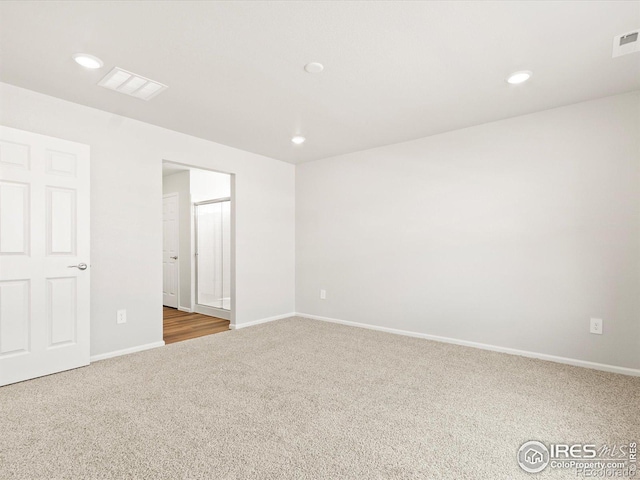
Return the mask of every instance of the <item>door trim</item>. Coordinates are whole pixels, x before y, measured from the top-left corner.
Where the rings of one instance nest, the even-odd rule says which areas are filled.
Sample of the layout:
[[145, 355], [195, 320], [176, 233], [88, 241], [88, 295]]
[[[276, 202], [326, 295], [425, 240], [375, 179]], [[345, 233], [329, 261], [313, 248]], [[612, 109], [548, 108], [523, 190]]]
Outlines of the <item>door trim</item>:
[[[172, 192], [167, 194], [163, 194], [163, 199], [171, 197], [177, 197], [177, 205], [176, 212], [177, 222], [176, 247], [178, 258], [176, 261], [177, 266], [176, 287], [176, 308], [180, 309], [180, 278], [181, 274], [180, 263], [181, 259], [180, 250], [180, 197], [179, 192]], [[167, 308], [173, 308], [172, 306]]]
[[[236, 252], [236, 176], [238, 175], [235, 171], [213, 168], [199, 164], [190, 163], [173, 159], [169, 157], [162, 157], [160, 165], [160, 175], [162, 168], [162, 164], [167, 163], [184, 167], [226, 174], [230, 176], [230, 212], [231, 216], [230, 220], [231, 240], [230, 252], [231, 256], [231, 302], [230, 319], [231, 325], [235, 323], [238, 308], [236, 299], [237, 295]], [[194, 275], [195, 269], [195, 259], [193, 242], [190, 246], [190, 258], [192, 276], [190, 280], [195, 285], [195, 279]], [[195, 289], [192, 289], [191, 295], [191, 299], [192, 310], [195, 306]], [[193, 230], [194, 226], [191, 222], [191, 229], [193, 239]], [[193, 210], [190, 217], [193, 219]]]

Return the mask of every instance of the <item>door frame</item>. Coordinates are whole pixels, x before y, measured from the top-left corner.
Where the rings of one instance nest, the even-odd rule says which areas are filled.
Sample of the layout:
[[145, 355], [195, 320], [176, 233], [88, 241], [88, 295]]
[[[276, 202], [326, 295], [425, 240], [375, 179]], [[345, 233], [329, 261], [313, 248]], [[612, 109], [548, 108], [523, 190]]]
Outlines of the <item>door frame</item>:
[[[176, 207], [177, 225], [178, 230], [176, 233], [176, 247], [178, 259], [176, 261], [177, 266], [176, 291], [176, 298], [177, 304], [176, 309], [180, 311], [180, 265], [179, 263], [181, 259], [180, 256], [180, 197], [179, 192], [170, 192], [172, 193], [163, 194], [163, 200], [168, 197], [176, 196], [177, 200], [177, 209]], [[164, 230], [163, 233], [164, 236]], [[163, 305], [164, 308], [164, 302]]]
[[[162, 165], [168, 163], [179, 166], [225, 174], [230, 176], [230, 232], [231, 240], [230, 257], [231, 269], [230, 282], [231, 308], [229, 318], [231, 326], [235, 324], [237, 308], [236, 295], [236, 193], [236, 173], [210, 167], [173, 160], [169, 158], [162, 158], [159, 166], [160, 174], [162, 176]], [[191, 264], [191, 278], [192, 286], [195, 286], [195, 255], [193, 242], [195, 241], [193, 226], [193, 221], [191, 231], [192, 245], [190, 245], [191, 254], [190, 258]], [[191, 304], [193, 312], [196, 305], [195, 300], [195, 288], [191, 288]], [[193, 205], [191, 205], [191, 218], [193, 218]]]

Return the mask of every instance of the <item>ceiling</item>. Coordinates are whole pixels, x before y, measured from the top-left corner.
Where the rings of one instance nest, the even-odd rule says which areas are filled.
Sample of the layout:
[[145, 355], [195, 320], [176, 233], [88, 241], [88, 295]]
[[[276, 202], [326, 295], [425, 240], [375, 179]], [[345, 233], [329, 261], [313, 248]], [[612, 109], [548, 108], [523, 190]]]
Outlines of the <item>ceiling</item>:
[[[67, 2], [47, 1], [43, 2], [0, 2], [0, 81], [22, 87], [289, 162], [297, 163], [394, 143], [595, 98], [640, 89], [640, 53], [611, 59], [612, 37], [640, 27], [640, 1], [425, 2]], [[169, 85], [168, 89], [148, 103], [95, 85], [114, 65]], [[104, 61], [103, 69], [91, 71], [79, 66], [70, 57], [77, 52], [91, 53]], [[506, 84], [505, 76], [522, 68], [535, 72], [530, 82], [517, 86]], [[302, 67], [309, 62], [321, 62], [326, 69], [320, 74], [307, 74]], [[308, 139], [302, 146], [293, 145], [289, 139], [299, 133]]]

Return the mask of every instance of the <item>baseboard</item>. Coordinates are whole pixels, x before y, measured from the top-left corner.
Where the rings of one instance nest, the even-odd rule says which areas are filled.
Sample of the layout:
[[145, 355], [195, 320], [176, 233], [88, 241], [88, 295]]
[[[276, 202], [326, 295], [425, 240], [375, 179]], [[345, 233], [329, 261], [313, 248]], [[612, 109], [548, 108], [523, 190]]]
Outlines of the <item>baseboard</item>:
[[181, 306], [177, 307], [177, 310], [188, 313], [192, 313], [194, 311], [190, 308], [180, 307]]
[[564, 364], [632, 376], [640, 376], [640, 369], [631, 368], [605, 364], [552, 355], [486, 344], [427, 334], [355, 322], [342, 320], [303, 313], [296, 313], [295, 316], [311, 319], [374, 330], [401, 335], [426, 339], [446, 343], [453, 344], [526, 357], [549, 361]]
[[296, 312], [292, 312], [286, 314], [270, 317], [248, 322], [237, 324], [230, 324], [230, 329], [239, 329], [248, 327], [273, 321], [292, 317], [296, 316]]
[[227, 320], [231, 319], [231, 310], [225, 310], [213, 307], [195, 304], [193, 308], [193, 312], [197, 313]]
[[90, 362], [93, 362], [106, 359], [129, 354], [151, 349], [164, 346], [165, 345], [165, 341], [160, 341], [152, 343], [115, 351], [103, 354], [96, 355], [90, 357]]

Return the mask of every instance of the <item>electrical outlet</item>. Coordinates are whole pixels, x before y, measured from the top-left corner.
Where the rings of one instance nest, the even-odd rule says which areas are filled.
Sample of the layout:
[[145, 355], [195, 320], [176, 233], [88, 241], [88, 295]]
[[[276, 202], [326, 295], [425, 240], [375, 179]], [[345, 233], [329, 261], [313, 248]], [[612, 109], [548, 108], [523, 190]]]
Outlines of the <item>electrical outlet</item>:
[[595, 334], [602, 334], [603, 332], [603, 320], [598, 318], [591, 318], [590, 321], [590, 333]]
[[320, 291], [320, 299], [326, 299], [326, 290], [322, 289]]
[[126, 309], [122, 309], [117, 311], [117, 324], [123, 324], [127, 322], [127, 316]]

